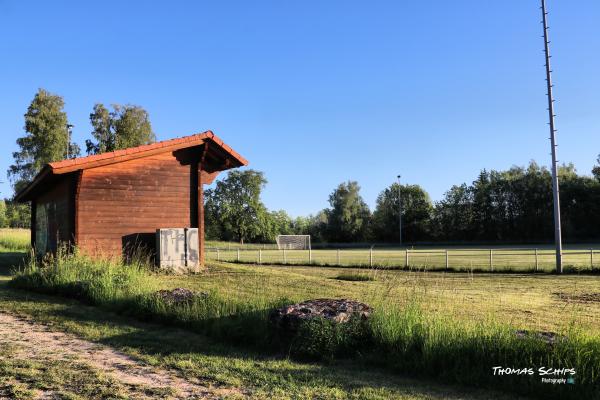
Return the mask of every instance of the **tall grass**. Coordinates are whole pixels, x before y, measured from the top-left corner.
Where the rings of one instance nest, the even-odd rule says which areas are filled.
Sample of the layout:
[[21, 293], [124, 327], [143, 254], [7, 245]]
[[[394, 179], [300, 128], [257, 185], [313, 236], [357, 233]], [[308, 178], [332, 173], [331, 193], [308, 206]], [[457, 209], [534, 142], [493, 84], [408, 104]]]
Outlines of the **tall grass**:
[[[447, 381], [482, 386], [507, 388], [520, 394], [536, 394], [546, 398], [560, 399], [567, 398], [600, 398], [600, 343], [597, 338], [591, 337], [573, 328], [561, 333], [555, 343], [550, 344], [534, 334], [527, 337], [517, 337], [515, 329], [492, 319], [465, 324], [455, 321], [450, 317], [435, 317], [424, 315], [416, 301], [402, 310], [396, 307], [384, 304], [378, 304], [378, 312], [373, 315], [370, 322], [372, 338], [378, 363], [382, 363], [393, 369], [413, 374], [426, 375]], [[541, 367], [546, 369], [575, 368], [575, 384], [554, 385], [543, 383], [536, 371]], [[537, 373], [531, 375], [498, 376], [493, 374], [493, 368], [498, 366], [520, 369], [531, 368]], [[548, 377], [566, 377], [549, 375]]]
[[0, 250], [19, 251], [27, 251], [30, 246], [30, 231], [25, 229], [0, 229]]
[[[143, 319], [178, 325], [209, 335], [215, 339], [308, 358], [333, 359], [339, 357], [359, 357], [365, 361], [405, 373], [430, 376], [445, 381], [507, 389], [524, 394], [536, 394], [546, 398], [582, 398], [591, 399], [599, 397], [600, 361], [600, 343], [597, 336], [592, 337], [574, 328], [559, 333], [559, 338], [551, 345], [535, 335], [523, 338], [517, 336], [514, 328], [491, 318], [485, 321], [459, 322], [451, 317], [427, 314], [422, 311], [418, 294], [409, 304], [402, 307], [387, 300], [386, 290], [381, 290], [371, 298], [375, 311], [368, 321], [352, 320], [350, 324], [337, 325], [325, 320], [317, 319], [305, 325], [292, 337], [280, 338], [268, 322], [269, 310], [288, 302], [284, 299], [273, 301], [257, 293], [250, 301], [242, 301], [211, 291], [181, 304], [166, 301], [155, 293], [161, 286], [161, 275], [149, 269], [144, 261], [135, 261], [130, 264], [92, 260], [76, 253], [61, 252], [56, 256], [39, 262], [33, 258], [19, 271], [11, 282], [13, 287], [77, 298], [89, 303]], [[494, 376], [492, 368], [498, 366], [516, 368], [576, 368], [575, 385], [545, 385], [538, 376]]]
[[38, 261], [32, 253], [24, 266], [16, 272], [9, 284], [14, 288], [31, 290], [44, 293], [76, 298], [90, 304], [104, 307], [123, 314], [134, 316], [139, 319], [170, 323], [191, 328], [217, 338], [258, 346], [265, 346], [270, 336], [267, 320], [269, 311], [273, 308], [288, 303], [285, 299], [273, 302], [261, 297], [255, 297], [250, 303], [224, 297], [214, 290], [195, 297], [189, 301], [178, 304], [164, 299], [156, 294], [160, 287], [160, 274], [149, 267], [147, 260], [134, 258], [127, 264], [111, 260], [95, 260], [77, 253], [60, 249], [57, 255]]

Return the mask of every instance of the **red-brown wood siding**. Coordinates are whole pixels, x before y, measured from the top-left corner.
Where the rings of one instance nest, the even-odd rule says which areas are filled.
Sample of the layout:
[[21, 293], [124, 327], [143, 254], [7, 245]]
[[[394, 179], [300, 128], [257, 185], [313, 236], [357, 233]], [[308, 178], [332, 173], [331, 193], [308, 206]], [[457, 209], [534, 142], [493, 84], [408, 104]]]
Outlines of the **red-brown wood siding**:
[[89, 254], [107, 256], [118, 256], [122, 254], [124, 237], [140, 234], [153, 235], [158, 228], [187, 227], [196, 224], [192, 220], [190, 203], [195, 195], [191, 196], [191, 164], [183, 165], [169, 152], [135, 160], [84, 170], [81, 177], [77, 201], [77, 242], [80, 249]]

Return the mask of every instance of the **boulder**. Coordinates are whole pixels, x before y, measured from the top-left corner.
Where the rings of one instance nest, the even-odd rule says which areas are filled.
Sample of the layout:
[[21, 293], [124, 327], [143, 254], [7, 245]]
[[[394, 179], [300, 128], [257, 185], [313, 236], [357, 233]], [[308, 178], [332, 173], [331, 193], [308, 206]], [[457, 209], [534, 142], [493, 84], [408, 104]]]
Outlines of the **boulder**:
[[197, 292], [189, 289], [183, 288], [177, 288], [170, 290], [160, 290], [155, 293], [157, 297], [167, 303], [176, 305], [181, 304], [188, 304], [192, 302], [195, 298], [208, 296], [208, 294], [204, 292]]
[[322, 318], [337, 323], [342, 324], [347, 322], [354, 317], [363, 320], [368, 319], [373, 310], [369, 305], [357, 301], [346, 299], [314, 299], [295, 304], [290, 305], [275, 309], [270, 314], [269, 319], [278, 329], [290, 332], [296, 332], [302, 322], [317, 318]]

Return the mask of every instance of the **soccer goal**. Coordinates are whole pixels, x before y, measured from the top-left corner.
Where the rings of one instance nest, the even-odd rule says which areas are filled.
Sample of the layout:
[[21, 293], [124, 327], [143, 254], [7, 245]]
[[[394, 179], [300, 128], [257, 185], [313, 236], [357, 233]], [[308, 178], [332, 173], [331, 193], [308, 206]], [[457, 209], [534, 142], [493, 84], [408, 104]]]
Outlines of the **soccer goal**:
[[278, 235], [276, 238], [278, 249], [303, 250], [311, 250], [311, 244], [310, 235]]

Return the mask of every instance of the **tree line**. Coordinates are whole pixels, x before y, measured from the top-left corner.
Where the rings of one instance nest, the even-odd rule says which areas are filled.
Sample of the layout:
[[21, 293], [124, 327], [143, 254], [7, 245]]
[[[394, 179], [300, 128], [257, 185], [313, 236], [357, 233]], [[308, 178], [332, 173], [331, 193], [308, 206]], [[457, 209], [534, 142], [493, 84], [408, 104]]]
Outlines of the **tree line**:
[[[252, 170], [232, 171], [212, 189], [206, 191], [206, 215], [207, 237], [214, 240], [262, 242], [272, 242], [278, 234], [310, 234], [314, 242], [335, 243], [399, 243], [399, 195], [401, 203], [402, 237], [404, 243], [435, 242], [494, 242], [527, 243], [552, 241], [554, 232], [551, 172], [532, 161], [527, 167], [513, 167], [504, 171], [482, 170], [472, 183], [452, 186], [440, 201], [432, 202], [427, 192], [418, 185], [401, 185], [393, 183], [378, 195], [375, 208], [372, 212], [360, 194], [360, 187], [356, 181], [341, 182], [329, 195], [329, 207], [309, 217], [292, 218], [283, 210], [269, 211], [260, 199], [261, 192], [267, 182], [262, 172]], [[563, 238], [568, 241], [596, 240], [600, 238], [600, 156], [591, 176], [579, 175], [572, 164], [564, 165], [559, 168]]]
[[[532, 162], [526, 167], [513, 167], [504, 171], [482, 171], [472, 183], [452, 186], [440, 201], [432, 202], [427, 192], [418, 185], [399, 185], [395, 183], [382, 190], [377, 199], [375, 209], [371, 211], [361, 195], [359, 183], [352, 181], [340, 183], [329, 195], [329, 207], [307, 217], [292, 218], [283, 210], [271, 211], [261, 202], [261, 193], [267, 183], [264, 173], [252, 170], [234, 170], [205, 193], [206, 231], [208, 239], [262, 242], [272, 242], [278, 234], [310, 234], [315, 242], [344, 243], [365, 242], [397, 243], [399, 239], [399, 195], [402, 206], [402, 240], [408, 243], [441, 241], [448, 242], [468, 241], [473, 242], [539, 242], [553, 240], [551, 175], [548, 169]], [[79, 156], [82, 149], [70, 140], [72, 126], [64, 109], [64, 98], [39, 88], [25, 114], [25, 135], [17, 139], [19, 150], [13, 153], [14, 163], [7, 171], [16, 193], [28, 183], [46, 163]], [[600, 239], [600, 156], [590, 176], [578, 174], [572, 164], [561, 166], [559, 171], [563, 236], [568, 241]], [[105, 105], [97, 102], [89, 115], [92, 130], [85, 144], [86, 154], [96, 154], [155, 142], [155, 137], [147, 111], [136, 105]], [[0, 202], [0, 227], [29, 227], [30, 207], [6, 199]]]

